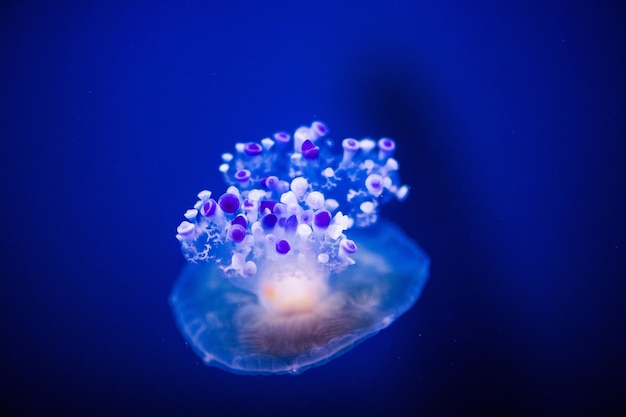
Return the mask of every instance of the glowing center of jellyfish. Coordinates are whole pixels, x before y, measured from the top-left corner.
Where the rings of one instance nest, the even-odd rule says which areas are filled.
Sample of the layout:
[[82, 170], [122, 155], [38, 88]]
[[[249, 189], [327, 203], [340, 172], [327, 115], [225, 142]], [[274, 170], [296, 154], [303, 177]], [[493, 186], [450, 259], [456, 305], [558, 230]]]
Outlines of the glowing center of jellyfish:
[[307, 269], [295, 262], [273, 263], [266, 268], [260, 278], [260, 304], [269, 311], [285, 316], [314, 313], [317, 308], [323, 305], [323, 300], [328, 292], [328, 287], [321, 272], [314, 267]]
[[342, 152], [335, 152], [335, 142], [326, 137], [329, 129], [318, 121], [309, 127], [299, 127], [292, 136], [282, 131], [258, 142], [238, 143], [233, 154], [224, 154], [219, 168], [229, 185], [221, 196], [202, 190], [195, 205], [185, 213], [185, 220], [178, 227], [176, 236], [189, 263], [184, 269], [172, 293], [171, 302], [179, 326], [184, 336], [206, 363], [237, 373], [253, 374], [298, 373], [329, 361], [389, 325], [416, 302], [428, 277], [429, 259], [399, 228], [379, 219], [379, 206], [394, 198], [402, 202], [410, 189], [399, 182], [399, 164], [393, 157], [395, 142], [387, 137], [379, 140], [346, 138], [341, 143]]

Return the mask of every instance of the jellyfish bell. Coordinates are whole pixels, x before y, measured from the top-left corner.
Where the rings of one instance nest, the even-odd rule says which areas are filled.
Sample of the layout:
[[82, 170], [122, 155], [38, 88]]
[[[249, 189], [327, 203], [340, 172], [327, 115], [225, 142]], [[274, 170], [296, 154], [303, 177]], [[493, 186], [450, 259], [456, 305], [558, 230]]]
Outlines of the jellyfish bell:
[[[429, 260], [426, 254], [396, 226], [378, 218], [378, 207], [393, 196], [402, 201], [409, 187], [399, 184], [396, 161], [390, 158], [395, 145], [391, 139], [383, 138], [378, 152], [373, 152], [376, 143], [370, 140], [354, 141], [344, 155], [332, 153], [332, 142], [322, 139], [328, 130], [318, 121], [310, 128], [300, 127], [293, 136], [297, 140], [292, 152], [285, 146], [291, 140], [288, 134], [273, 135], [280, 146], [273, 146], [269, 138], [263, 140], [264, 147], [242, 147], [220, 167], [230, 186], [221, 197], [211, 199], [212, 193], [203, 191], [193, 209], [187, 211], [176, 235], [189, 262], [182, 271], [170, 298], [177, 322], [184, 336], [206, 364], [243, 374], [298, 374], [309, 368], [323, 364], [388, 326], [416, 302], [428, 277]], [[297, 155], [312, 149], [317, 148], [304, 159]], [[242, 169], [246, 171], [246, 182], [240, 181]]]

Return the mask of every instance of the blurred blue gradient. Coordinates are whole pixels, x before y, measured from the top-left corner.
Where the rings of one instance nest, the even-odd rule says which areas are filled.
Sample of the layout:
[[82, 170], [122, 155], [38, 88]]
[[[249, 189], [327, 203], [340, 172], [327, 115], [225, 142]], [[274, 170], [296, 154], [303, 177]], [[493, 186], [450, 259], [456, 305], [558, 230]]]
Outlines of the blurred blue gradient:
[[[2, 386], [2, 415], [339, 415], [605, 415], [623, 408], [624, 348], [624, 145], [626, 112], [625, 13], [619, 2], [446, 2], [381, 1], [220, 1], [142, 2], [5, 1], [0, 7], [0, 177], [2, 181]], [[318, 118], [329, 125], [332, 138], [389, 136], [397, 141], [404, 182], [413, 186], [408, 200], [383, 211], [425, 249], [432, 259], [431, 278], [418, 304], [391, 327], [335, 361], [297, 377], [241, 377], [203, 366], [178, 333], [166, 299], [184, 262], [174, 235], [183, 213], [200, 189], [222, 188], [219, 157], [237, 141], [259, 139], [279, 130], [290, 130]]]

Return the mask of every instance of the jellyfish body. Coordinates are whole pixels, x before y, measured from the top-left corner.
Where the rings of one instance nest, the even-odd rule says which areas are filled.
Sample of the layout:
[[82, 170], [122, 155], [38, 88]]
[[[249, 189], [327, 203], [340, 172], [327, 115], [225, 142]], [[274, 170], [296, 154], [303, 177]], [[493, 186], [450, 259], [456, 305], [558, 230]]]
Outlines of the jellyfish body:
[[237, 155], [225, 154], [220, 169], [231, 186], [216, 201], [208, 191], [201, 192], [194, 207], [185, 213], [186, 220], [179, 225], [177, 237], [189, 262], [182, 272], [170, 298], [177, 322], [184, 336], [206, 364], [243, 374], [296, 374], [329, 361], [389, 325], [416, 302], [428, 277], [429, 260], [426, 254], [395, 225], [378, 219], [378, 206], [393, 196], [402, 201], [409, 188], [398, 184], [398, 163], [391, 157], [396, 144], [386, 137], [379, 141], [346, 139], [342, 142], [343, 154], [332, 153], [333, 142], [324, 138], [327, 128], [315, 121], [311, 126], [297, 129], [292, 140], [286, 133], [279, 133], [258, 143], [237, 144]]

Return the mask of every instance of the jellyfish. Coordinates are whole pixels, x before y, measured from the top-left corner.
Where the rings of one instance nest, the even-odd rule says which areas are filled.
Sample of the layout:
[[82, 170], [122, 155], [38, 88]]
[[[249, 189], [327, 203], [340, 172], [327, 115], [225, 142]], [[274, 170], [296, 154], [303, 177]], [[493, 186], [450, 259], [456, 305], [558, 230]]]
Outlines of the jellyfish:
[[170, 300], [178, 326], [186, 340], [205, 363], [239, 374], [297, 374], [330, 361], [386, 327], [413, 306], [427, 281], [430, 259], [399, 227], [380, 217], [380, 206], [393, 199], [404, 201], [410, 188], [400, 183], [398, 162], [393, 156], [396, 146], [392, 139], [344, 139], [338, 147], [327, 135], [329, 129], [318, 121], [295, 130], [293, 135], [280, 132], [256, 142], [236, 143], [234, 153], [223, 154], [219, 169], [227, 183], [225, 192], [218, 194], [205, 190], [201, 191], [195, 204], [185, 212], [176, 234], [187, 262], [174, 286]]

